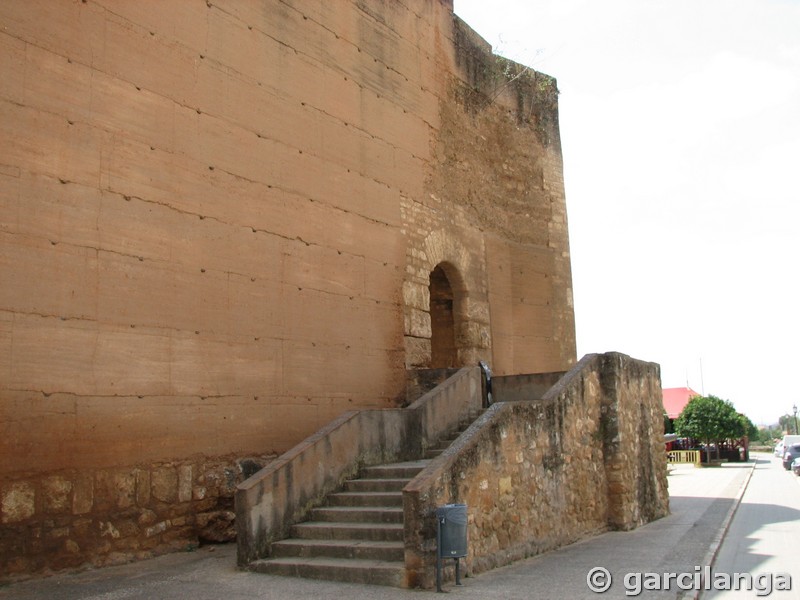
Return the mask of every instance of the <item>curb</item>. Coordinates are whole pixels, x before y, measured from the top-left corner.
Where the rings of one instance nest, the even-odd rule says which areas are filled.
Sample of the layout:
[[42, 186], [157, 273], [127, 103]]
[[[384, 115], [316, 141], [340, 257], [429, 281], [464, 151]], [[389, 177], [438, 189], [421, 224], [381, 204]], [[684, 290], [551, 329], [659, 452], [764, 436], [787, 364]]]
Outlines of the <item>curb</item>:
[[[734, 503], [730, 508], [720, 528], [711, 543], [703, 559], [702, 565], [707, 566], [712, 570], [722, 543], [726, 536], [736, 512], [744, 495], [759, 459], [754, 458], [751, 467], [738, 491], [734, 499]], [[681, 597], [689, 600], [700, 600], [704, 590], [699, 589], [688, 595]]]

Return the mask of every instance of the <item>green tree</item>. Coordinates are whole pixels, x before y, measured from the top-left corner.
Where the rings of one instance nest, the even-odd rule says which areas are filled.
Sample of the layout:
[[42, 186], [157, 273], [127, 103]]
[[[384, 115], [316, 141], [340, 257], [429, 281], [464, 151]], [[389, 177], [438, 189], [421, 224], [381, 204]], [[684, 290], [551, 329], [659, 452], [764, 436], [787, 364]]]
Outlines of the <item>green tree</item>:
[[674, 428], [673, 420], [668, 417], [665, 412], [663, 417], [664, 425], [664, 433], [667, 434], [675, 433]]
[[798, 434], [797, 429], [795, 421], [794, 416], [789, 414], [785, 414], [779, 418], [779, 425], [781, 429], [789, 434]]
[[760, 434], [758, 427], [746, 416], [740, 413], [740, 416], [744, 430], [744, 434], [752, 441], [758, 441]]
[[778, 426], [776, 425], [774, 426], [767, 427], [760, 431], [760, 442], [770, 445], [774, 445], [775, 441], [783, 436], [783, 430]]
[[675, 431], [679, 436], [693, 438], [705, 442], [707, 460], [710, 460], [710, 447], [711, 443], [717, 442], [717, 449], [719, 453], [719, 441], [727, 439], [737, 439], [743, 436], [745, 432], [745, 424], [730, 401], [724, 400], [712, 395], [707, 396], [697, 396], [691, 399], [675, 422]]

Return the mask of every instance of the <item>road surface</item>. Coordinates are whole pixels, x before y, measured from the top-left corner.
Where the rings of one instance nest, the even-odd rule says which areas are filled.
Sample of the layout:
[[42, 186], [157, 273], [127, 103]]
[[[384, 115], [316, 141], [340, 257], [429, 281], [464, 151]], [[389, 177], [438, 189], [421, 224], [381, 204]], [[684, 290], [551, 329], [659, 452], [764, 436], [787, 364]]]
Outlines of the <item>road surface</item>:
[[[727, 588], [727, 577], [741, 581], [739, 590], [718, 591], [713, 589], [701, 593], [702, 600], [730, 600], [744, 598], [768, 597], [780, 600], [800, 600], [800, 479], [791, 472], [784, 470], [779, 459], [766, 454], [754, 455], [757, 463], [749, 483], [718, 552], [711, 581]], [[779, 574], [785, 574], [791, 578], [791, 590], [777, 590], [785, 581]], [[753, 584], [748, 584], [747, 576], [735, 577], [736, 573], [750, 575]]]

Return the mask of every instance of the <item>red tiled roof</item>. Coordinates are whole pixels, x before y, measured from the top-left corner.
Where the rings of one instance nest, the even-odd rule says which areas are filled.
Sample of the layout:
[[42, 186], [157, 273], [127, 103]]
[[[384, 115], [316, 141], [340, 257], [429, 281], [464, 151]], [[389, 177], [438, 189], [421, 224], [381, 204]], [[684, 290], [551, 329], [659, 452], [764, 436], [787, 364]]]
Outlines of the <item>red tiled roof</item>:
[[662, 390], [663, 396], [663, 403], [664, 409], [667, 414], [668, 418], [673, 419], [677, 418], [688, 403], [690, 399], [701, 395], [690, 388], [684, 387], [680, 388], [666, 388]]

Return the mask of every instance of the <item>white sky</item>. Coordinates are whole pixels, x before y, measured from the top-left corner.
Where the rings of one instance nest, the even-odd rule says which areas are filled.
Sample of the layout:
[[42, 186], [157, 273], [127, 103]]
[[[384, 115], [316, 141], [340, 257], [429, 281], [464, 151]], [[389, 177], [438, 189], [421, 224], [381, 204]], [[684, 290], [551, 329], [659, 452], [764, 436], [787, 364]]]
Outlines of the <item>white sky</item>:
[[699, 392], [726, 398], [758, 424], [771, 423], [800, 403], [798, 377], [800, 236], [800, 0], [455, 0], [455, 12], [494, 47], [495, 52], [557, 78], [575, 297], [578, 355], [614, 350], [661, 364], [663, 387], [689, 386]]

